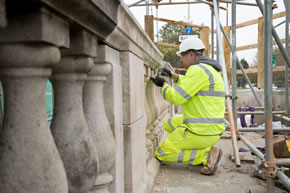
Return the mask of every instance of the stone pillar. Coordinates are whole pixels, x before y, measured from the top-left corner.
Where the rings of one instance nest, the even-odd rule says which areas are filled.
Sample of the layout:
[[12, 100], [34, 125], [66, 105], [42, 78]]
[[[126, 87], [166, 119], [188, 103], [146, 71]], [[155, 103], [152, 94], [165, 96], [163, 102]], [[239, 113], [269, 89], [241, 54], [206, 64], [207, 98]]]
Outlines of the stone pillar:
[[92, 70], [89, 74], [88, 78], [85, 84], [83, 93], [84, 99], [83, 98], [84, 104], [85, 114], [91, 134], [93, 138], [95, 145], [98, 151], [99, 160], [99, 173], [95, 183], [93, 187], [90, 192], [93, 193], [109, 193], [108, 188], [109, 184], [113, 181], [113, 176], [107, 171], [113, 166], [115, 159], [115, 142], [113, 134], [109, 123], [106, 114], [104, 106], [103, 89], [104, 82], [106, 81], [106, 76], [110, 73], [111, 69], [111, 65], [108, 63], [95, 63], [95, 64]]
[[[60, 54], [58, 46], [66, 46], [66, 38], [68, 34], [67, 25], [64, 21], [44, 9], [30, 9], [29, 13], [20, 12], [15, 15], [10, 13], [7, 27], [0, 30], [0, 78], [3, 84], [4, 93], [5, 117], [3, 125], [1, 129], [0, 146], [0, 193], [16, 192], [21, 193], [50, 193], [54, 192], [63, 193], [68, 193], [67, 181], [64, 167], [49, 128], [46, 114], [45, 95], [46, 82], [51, 73], [51, 67], [59, 62], [60, 58]], [[34, 28], [24, 25], [28, 21]], [[52, 29], [54, 30], [54, 35], [47, 32]]]
[[150, 67], [147, 67], [146, 76], [147, 74], [148, 78], [146, 86], [145, 94], [147, 101], [148, 109], [148, 113], [149, 115], [147, 116], [148, 122], [147, 120], [146, 137], [146, 146], [148, 143], [148, 147], [151, 147], [147, 150], [151, 151], [152, 157], [153, 157], [154, 150], [155, 146], [154, 127], [154, 122], [157, 116], [156, 113], [152, 96], [152, 90], [154, 89], [155, 85], [149, 77], [154, 75]]
[[[158, 125], [158, 118], [160, 114], [160, 108], [158, 103], [156, 89], [156, 85], [151, 81], [147, 84], [149, 84], [149, 93], [150, 101], [151, 101], [149, 105], [150, 105], [151, 109], [154, 114], [153, 121], [152, 123], [153, 129], [151, 137], [153, 144], [153, 149], [157, 149], [156, 148], [158, 144], [158, 139], [157, 141], [158, 135], [158, 130], [156, 126]], [[156, 74], [154, 69], [151, 68], [151, 76], [153, 76]], [[161, 89], [159, 88], [158, 88], [159, 90]]]
[[114, 135], [115, 139], [115, 147], [116, 149], [115, 162], [113, 166], [110, 171], [114, 179], [109, 188], [109, 191], [113, 193], [124, 193], [124, 145], [123, 122], [123, 118], [122, 103], [123, 99], [122, 94], [122, 70], [120, 64], [120, 55], [119, 51], [105, 45], [101, 45], [98, 47], [99, 53], [98, 61], [104, 63], [108, 63], [111, 65], [112, 69], [110, 73], [107, 77], [107, 79], [104, 83], [104, 101], [106, 114]]
[[122, 79], [123, 87], [122, 85], [123, 97], [123, 109], [124, 115], [123, 119], [124, 129], [124, 139], [125, 169], [125, 193], [141, 193], [145, 188], [147, 179], [146, 164], [146, 153], [145, 136], [146, 120], [144, 114], [145, 113], [144, 106], [144, 62], [140, 58], [128, 51], [125, 51], [120, 54], [122, 70]]
[[65, 172], [50, 131], [46, 115], [45, 96], [46, 81], [51, 72], [46, 66], [57, 63], [60, 57], [59, 49], [51, 45], [39, 44], [1, 44], [0, 49], [0, 64], [1, 68], [0, 75], [4, 90], [5, 106], [5, 118], [1, 134], [0, 147], [1, 156], [0, 159], [0, 193], [15, 192], [24, 193], [29, 192], [33, 193], [42, 192], [48, 193], [53, 192], [67, 193], [67, 184]]
[[96, 56], [96, 39], [87, 32], [80, 30], [70, 31], [71, 43], [70, 48], [62, 51], [63, 56], [59, 65], [54, 68], [51, 80], [54, 90], [54, 112], [51, 127], [55, 140], [64, 164], [68, 179], [69, 189], [69, 193], [88, 193], [88, 192], [94, 184], [97, 176], [98, 164], [97, 151], [93, 140], [88, 128], [83, 109], [82, 96], [84, 82], [87, 78], [87, 74], [93, 65], [93, 61], [92, 57]]
[[[151, 83], [151, 96], [153, 107], [155, 112], [155, 116], [154, 120], [156, 120], [160, 114], [160, 108], [158, 103], [156, 90], [156, 86], [151, 80], [152, 85]], [[153, 69], [151, 69], [152, 71], [151, 73], [155, 75], [156, 73], [157, 72]], [[160, 93], [160, 88], [158, 88], [158, 89]]]

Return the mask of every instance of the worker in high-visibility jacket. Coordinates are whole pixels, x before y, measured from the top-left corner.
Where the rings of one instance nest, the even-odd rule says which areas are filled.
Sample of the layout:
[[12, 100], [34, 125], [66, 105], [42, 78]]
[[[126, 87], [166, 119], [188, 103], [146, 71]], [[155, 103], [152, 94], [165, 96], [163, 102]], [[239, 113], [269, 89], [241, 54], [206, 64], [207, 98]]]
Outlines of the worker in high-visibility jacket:
[[175, 163], [180, 163], [192, 165], [205, 165], [201, 169], [201, 173], [205, 175], [212, 175], [216, 172], [218, 163], [222, 155], [222, 150], [214, 146], [219, 140], [224, 130], [225, 96], [225, 91], [224, 82], [220, 74], [221, 66], [214, 60], [202, 55], [205, 47], [201, 40], [197, 38], [187, 38], [181, 43], [178, 55], [180, 53], [184, 66], [187, 70], [186, 75], [180, 75], [173, 72], [166, 68], [160, 68], [161, 75], [171, 77], [175, 82], [174, 86], [170, 86], [162, 76], [150, 77], [156, 86], [162, 87], [161, 93], [165, 100], [174, 105], [182, 105], [183, 109], [183, 115], [173, 117], [165, 121], [164, 126], [165, 130], [170, 134], [165, 140], [160, 143], [155, 152], [155, 157], [162, 162]]

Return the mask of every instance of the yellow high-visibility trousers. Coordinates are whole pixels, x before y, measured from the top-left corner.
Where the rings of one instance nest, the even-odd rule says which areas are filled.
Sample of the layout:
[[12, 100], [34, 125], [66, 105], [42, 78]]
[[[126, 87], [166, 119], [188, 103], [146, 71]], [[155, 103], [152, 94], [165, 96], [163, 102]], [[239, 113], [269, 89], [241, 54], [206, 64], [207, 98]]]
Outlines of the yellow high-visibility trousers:
[[183, 122], [183, 116], [176, 116], [165, 121], [164, 125], [164, 129], [170, 134], [165, 140], [160, 143], [155, 152], [155, 155], [160, 161], [170, 163], [180, 163], [192, 165], [199, 165], [201, 164], [206, 165], [209, 152], [212, 146], [218, 142], [221, 136], [202, 136], [194, 134], [187, 129]]

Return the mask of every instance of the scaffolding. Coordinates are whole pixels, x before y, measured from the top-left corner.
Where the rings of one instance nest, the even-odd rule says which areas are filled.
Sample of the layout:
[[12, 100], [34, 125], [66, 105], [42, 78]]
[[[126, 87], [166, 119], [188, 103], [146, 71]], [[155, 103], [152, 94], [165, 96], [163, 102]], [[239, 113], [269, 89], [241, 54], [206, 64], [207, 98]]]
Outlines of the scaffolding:
[[[264, 92], [264, 100], [265, 108], [264, 106], [265, 128], [261, 131], [265, 131], [266, 156], [240, 133], [241, 131], [246, 132], [253, 132], [259, 129], [249, 128], [238, 131], [233, 124], [231, 119], [229, 125], [231, 129], [231, 133], [235, 132], [246, 146], [247, 145], [261, 161], [260, 168], [263, 168], [263, 173], [266, 178], [267, 186], [267, 193], [274, 193], [274, 183], [273, 179], [277, 176], [285, 187], [290, 191], [290, 180], [284, 173], [284, 167], [289, 166], [289, 159], [281, 161], [281, 160], [273, 158], [273, 133], [272, 122], [273, 118], [272, 105], [272, 36], [273, 36], [280, 50], [285, 61], [285, 112], [289, 114], [288, 105], [288, 74], [289, 60], [288, 55], [289, 17], [289, 10], [290, 3], [286, 0], [284, 2], [286, 9], [286, 37], [285, 50], [272, 24], [272, 0], [264, 0], [264, 6], [260, 0], [256, 0], [257, 5], [264, 17]], [[242, 71], [244, 76], [249, 84], [254, 95], [258, 103], [261, 104], [245, 72], [236, 55], [236, 0], [232, 0], [232, 42], [231, 44], [219, 20], [218, 11], [218, 4], [217, 0], [214, 0], [214, 13], [216, 21], [219, 53], [219, 61], [222, 65], [224, 70], [223, 71], [226, 71], [225, 67], [224, 56], [222, 51], [223, 47], [221, 45], [221, 29], [227, 42], [230, 46], [232, 53], [232, 111], [228, 105], [228, 111], [229, 117], [233, 117], [236, 122], [237, 116], [236, 73], [236, 64], [238, 63]], [[239, 160], [238, 156], [235, 152], [236, 148], [235, 140], [233, 140], [233, 144], [235, 160]], [[224, 72], [225, 86], [226, 86], [227, 79], [225, 78], [227, 74]], [[289, 128], [282, 131], [289, 131]], [[278, 165], [283, 167], [277, 168]], [[233, 112], [233, 116], [229, 115]], [[235, 138], [234, 134], [231, 138]]]
[[[252, 150], [252, 151], [261, 161], [259, 166], [267, 183], [267, 193], [274, 193], [274, 178], [277, 177], [286, 188], [290, 192], [290, 180], [284, 173], [285, 167], [290, 167], [290, 159], [274, 159], [273, 146], [273, 131], [277, 131], [290, 132], [290, 127], [274, 129], [272, 128], [273, 116], [275, 114], [289, 115], [288, 76], [288, 69], [290, 65], [288, 54], [289, 42], [288, 44], [289, 33], [290, 11], [290, 3], [288, 0], [284, 0], [284, 4], [286, 9], [286, 20], [274, 27], [272, 24], [273, 15], [272, 10], [275, 6], [272, 0], [264, 0], [264, 4], [262, 4], [261, 0], [255, 0], [257, 4], [253, 3], [238, 2], [238, 0], [226, 1], [228, 0], [215, 0], [211, 1], [197, 0], [193, 2], [182, 2], [174, 3], [170, 1], [169, 3], [160, 3], [156, 1], [151, 4], [138, 4], [143, 1], [138, 1], [130, 6], [136, 6], [153, 5], [157, 6], [164, 5], [207, 3], [211, 8], [211, 55], [214, 56], [214, 18], [216, 23], [217, 60], [221, 65], [223, 69], [223, 75], [226, 91], [226, 103], [229, 122], [226, 121], [231, 130], [231, 136], [236, 166], [241, 167], [240, 162], [237, 141], [237, 137]], [[263, 15], [264, 27], [263, 33], [264, 41], [264, 107], [261, 107], [262, 103], [258, 97], [245, 71], [236, 54], [236, 30], [237, 26], [236, 21], [236, 4], [251, 6], [257, 6]], [[256, 108], [264, 111], [262, 112], [250, 112], [250, 114], [264, 114], [265, 124], [265, 128], [243, 128], [239, 130], [237, 127], [237, 115], [242, 113], [237, 113], [237, 89], [236, 82], [237, 72], [236, 74], [237, 65], [239, 66], [244, 77], [249, 85], [252, 92], [260, 107]], [[273, 111], [272, 106], [272, 50], [273, 46], [272, 37], [274, 38], [285, 62], [285, 111], [277, 112]], [[219, 9], [224, 9], [224, 7], [219, 6], [219, 2], [230, 3], [232, 4], [232, 40], [230, 41], [219, 19]], [[255, 132], [257, 131], [265, 131], [265, 145], [266, 151], [265, 155], [250, 142], [241, 132]], [[222, 33], [229, 46], [232, 54], [231, 60], [232, 64], [231, 79], [232, 94], [230, 95], [223, 47], [222, 42]], [[286, 22], [286, 28], [285, 32], [286, 36], [285, 40], [285, 49], [284, 47], [275, 29], [274, 28]], [[290, 120], [287, 116], [282, 116], [280, 118], [290, 122]], [[194, 25], [181, 22], [176, 24], [187, 25]], [[155, 18], [156, 20], [165, 21], [160, 18]], [[195, 25], [194, 27], [200, 28], [200, 26]], [[168, 19], [166, 22], [170, 22]]]

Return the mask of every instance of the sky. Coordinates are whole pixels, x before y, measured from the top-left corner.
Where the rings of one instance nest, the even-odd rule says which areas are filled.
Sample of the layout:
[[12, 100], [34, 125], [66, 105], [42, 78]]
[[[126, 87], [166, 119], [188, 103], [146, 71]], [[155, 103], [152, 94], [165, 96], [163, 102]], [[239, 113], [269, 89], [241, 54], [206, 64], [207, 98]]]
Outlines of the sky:
[[[191, 4], [188, 9], [188, 5], [166, 5], [158, 7], [157, 12], [155, 6], [149, 6], [149, 14], [158, 17], [173, 20], [187, 22], [199, 25], [211, 26], [211, 12], [209, 6], [205, 4], [202, 3], [198, 4]], [[257, 24], [242, 28], [236, 29], [236, 41], [237, 47], [240, 46], [257, 43], [258, 39], [258, 25]], [[257, 6], [237, 5], [236, 10], [236, 24], [255, 19], [263, 16]], [[231, 25], [231, 4], [220, 3], [220, 7], [221, 6], [226, 8], [228, 5], [228, 12], [220, 8], [220, 20], [223, 26]], [[142, 7], [130, 7], [129, 9], [143, 28], [144, 28], [144, 15], [146, 15], [146, 6]], [[238, 51], [237, 55], [239, 59], [245, 58], [251, 66], [254, 62], [257, 54], [257, 49], [252, 49], [245, 51]], [[277, 8], [273, 10], [273, 14], [285, 11], [284, 0], [276, 0]], [[275, 28], [280, 38], [281, 39], [285, 39], [285, 23]], [[154, 21], [154, 33], [161, 29], [162, 25], [167, 23], [159, 21]], [[275, 26], [285, 20], [285, 17], [273, 20], [273, 25]], [[123, 0], [125, 4], [129, 5], [134, 3], [139, 0]], [[256, 0], [243, 0], [243, 2], [256, 3]], [[184, 2], [189, 0], [171, 0], [171, 2]], [[169, 0], [162, 0], [161, 3], [169, 2]], [[153, 0], [147, 0], [150, 2]], [[263, 0], [260, 1], [264, 2]]]

